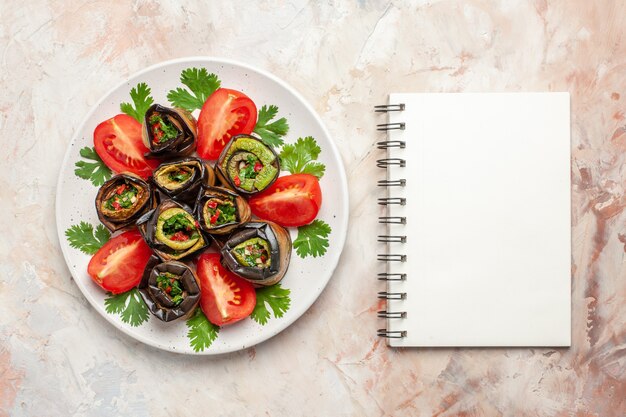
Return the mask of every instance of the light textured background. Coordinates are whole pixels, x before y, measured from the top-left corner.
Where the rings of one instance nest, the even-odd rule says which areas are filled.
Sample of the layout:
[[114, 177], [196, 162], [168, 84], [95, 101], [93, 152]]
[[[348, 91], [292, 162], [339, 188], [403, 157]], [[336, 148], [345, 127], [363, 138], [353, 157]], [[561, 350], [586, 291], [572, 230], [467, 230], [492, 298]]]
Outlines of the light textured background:
[[[624, 262], [626, 239], [626, 170], [622, 169], [626, 153], [626, 3], [622, 1], [400, 1], [266, 1], [256, 2], [42, 1], [0, 0], [0, 231], [0, 415], [23, 416], [333, 415], [358, 416], [624, 416], [626, 412], [626, 273]], [[340, 148], [350, 178], [351, 227], [340, 267], [319, 300], [296, 324], [263, 345], [216, 359], [177, 356], [143, 346], [117, 331], [89, 307], [65, 268], [56, 236], [53, 205], [57, 176], [64, 150], [81, 119], [102, 94], [131, 73], [162, 60], [191, 55], [213, 55], [236, 59], [268, 69], [298, 89], [319, 111]], [[389, 91], [537, 91], [569, 91], [572, 95], [573, 259], [573, 347], [569, 349], [473, 349], [389, 350], [373, 334], [383, 324], [377, 317], [374, 233], [378, 208], [372, 197], [379, 172], [372, 166], [380, 154], [371, 147], [378, 138], [372, 106], [385, 101]]]

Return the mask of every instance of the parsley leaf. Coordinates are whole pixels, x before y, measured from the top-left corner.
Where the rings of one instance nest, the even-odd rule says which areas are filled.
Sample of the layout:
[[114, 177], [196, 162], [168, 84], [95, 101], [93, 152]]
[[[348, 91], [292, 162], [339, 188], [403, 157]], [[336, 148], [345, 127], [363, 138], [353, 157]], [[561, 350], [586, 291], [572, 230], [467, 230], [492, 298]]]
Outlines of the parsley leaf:
[[201, 109], [204, 103], [210, 95], [220, 87], [221, 83], [216, 74], [209, 74], [205, 68], [187, 68], [181, 72], [180, 80], [182, 84], [188, 87], [188, 90], [180, 87], [169, 91], [167, 98], [173, 105], [191, 111], [197, 109]]
[[74, 172], [78, 177], [89, 180], [91, 181], [93, 185], [99, 187], [112, 176], [112, 172], [103, 162], [93, 148], [85, 147], [79, 151], [81, 157], [95, 162], [78, 161], [74, 164], [76, 168]]
[[194, 349], [195, 352], [203, 351], [210, 346], [217, 337], [219, 332], [219, 327], [211, 323], [206, 317], [200, 308], [198, 307], [190, 318], [186, 322], [186, 324], [189, 329], [187, 336], [190, 342], [190, 346]]
[[108, 297], [105, 301], [105, 310], [110, 314], [120, 314], [122, 321], [134, 327], [136, 327], [147, 321], [149, 317], [149, 312], [137, 288], [134, 288], [126, 292], [119, 294], [108, 293]]
[[257, 289], [256, 294], [256, 305], [250, 317], [260, 324], [265, 325], [270, 317], [270, 312], [267, 307], [268, 304], [273, 313], [274, 317], [279, 318], [283, 316], [286, 311], [290, 308], [290, 289], [283, 289], [279, 283], [271, 286]]
[[150, 94], [151, 90], [146, 83], [139, 83], [136, 87], [131, 89], [130, 94], [131, 98], [133, 101], [134, 105], [125, 102], [120, 104], [121, 111], [134, 118], [139, 122], [142, 123], [146, 112], [153, 103], [154, 101]]
[[263, 105], [259, 111], [256, 126], [255, 124], [254, 132], [258, 134], [262, 141], [267, 145], [277, 147], [283, 145], [284, 141], [281, 137], [286, 135], [289, 129], [289, 126], [286, 119], [283, 117], [268, 124], [269, 121], [275, 117], [278, 112], [278, 107], [274, 105], [267, 106]]
[[295, 144], [288, 144], [283, 146], [280, 155], [281, 168], [288, 171], [293, 174], [304, 173], [314, 175], [319, 179], [324, 175], [325, 169], [325, 165], [318, 162], [314, 162], [318, 157], [321, 151], [314, 138], [308, 135], [307, 137], [298, 139]]
[[311, 256], [315, 257], [324, 255], [326, 252], [329, 244], [328, 241], [328, 237], [331, 232], [330, 226], [322, 220], [315, 220], [308, 225], [298, 227], [298, 237], [293, 241], [293, 246], [299, 256], [303, 258], [307, 256]]
[[92, 225], [82, 220], [79, 225], [74, 225], [65, 231], [65, 235], [67, 238], [71, 247], [78, 249], [87, 254], [92, 255], [110, 239], [110, 232], [101, 224], [96, 227], [95, 232]]

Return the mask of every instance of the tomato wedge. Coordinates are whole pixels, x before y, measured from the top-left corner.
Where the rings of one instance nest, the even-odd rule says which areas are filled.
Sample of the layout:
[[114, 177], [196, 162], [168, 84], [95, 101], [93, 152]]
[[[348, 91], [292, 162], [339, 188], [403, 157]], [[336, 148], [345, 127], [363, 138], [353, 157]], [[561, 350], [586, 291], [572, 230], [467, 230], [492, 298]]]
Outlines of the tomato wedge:
[[95, 282], [105, 290], [117, 294], [125, 292], [137, 286], [141, 280], [143, 272], [152, 252], [137, 229], [125, 232], [111, 239], [98, 250], [91, 259], [88, 265], [88, 273]]
[[198, 136], [197, 151], [200, 157], [205, 159], [216, 160], [225, 146], [233, 136], [240, 134], [250, 134], [253, 130], [257, 120], [257, 110], [253, 101], [242, 92], [230, 89], [220, 88], [213, 93], [205, 102], [198, 118]]
[[224, 268], [220, 262], [220, 255], [216, 253], [204, 253], [197, 260], [197, 275], [200, 281], [201, 290], [200, 307], [210, 322], [218, 326], [222, 326], [234, 323], [248, 317], [252, 312], [256, 304], [256, 294], [254, 288], [250, 283]]
[[158, 161], [145, 159], [144, 155], [148, 150], [143, 143], [142, 138], [142, 125], [132, 117], [125, 114], [120, 114], [99, 124], [94, 131], [94, 143], [96, 152], [106, 165], [116, 173], [127, 172], [135, 173], [144, 179], [147, 179], [158, 165]]
[[294, 174], [278, 178], [268, 189], [248, 199], [252, 213], [262, 219], [269, 220], [286, 227], [299, 227], [310, 223], [316, 218], [322, 203], [322, 195], [318, 180], [315, 176], [308, 174]]

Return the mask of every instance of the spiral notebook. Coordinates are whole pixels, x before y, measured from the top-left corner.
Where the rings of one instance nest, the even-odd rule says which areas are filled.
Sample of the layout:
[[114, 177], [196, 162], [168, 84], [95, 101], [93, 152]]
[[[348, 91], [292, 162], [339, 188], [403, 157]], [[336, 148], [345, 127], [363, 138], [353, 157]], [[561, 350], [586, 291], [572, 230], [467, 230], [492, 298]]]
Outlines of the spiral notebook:
[[494, 346], [569, 346], [571, 338], [570, 306], [571, 258], [570, 217], [570, 103], [568, 93], [419, 93], [415, 94], [390, 94], [388, 105], [376, 106], [376, 111], [386, 113], [387, 119], [379, 118], [378, 130], [387, 136], [378, 143], [378, 148], [386, 149], [387, 155], [378, 161], [378, 166], [387, 171], [386, 179], [379, 180], [381, 210], [379, 243], [381, 267], [378, 278], [387, 283], [378, 296], [386, 300], [386, 310], [377, 312], [386, 324], [377, 334], [387, 338], [389, 345], [399, 347]]

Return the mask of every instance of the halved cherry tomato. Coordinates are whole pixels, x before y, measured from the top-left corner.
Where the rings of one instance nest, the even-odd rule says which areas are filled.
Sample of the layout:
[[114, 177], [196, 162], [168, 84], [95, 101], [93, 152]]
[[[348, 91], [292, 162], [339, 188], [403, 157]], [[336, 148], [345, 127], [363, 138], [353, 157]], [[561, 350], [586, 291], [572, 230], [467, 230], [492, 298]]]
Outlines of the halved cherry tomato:
[[134, 229], [123, 233], [111, 239], [98, 250], [91, 259], [88, 265], [88, 273], [95, 282], [104, 289], [115, 294], [123, 293], [137, 286], [141, 280], [143, 272], [152, 252], [141, 236], [138, 230]]
[[197, 152], [201, 158], [213, 160], [218, 158], [222, 150], [232, 137], [239, 134], [248, 134], [252, 132], [257, 120], [257, 110], [254, 102], [243, 93], [235, 90], [220, 88], [210, 95], [202, 107], [198, 120], [198, 135]]
[[252, 312], [256, 304], [256, 294], [253, 286], [247, 281], [224, 268], [220, 262], [220, 255], [216, 253], [204, 253], [197, 260], [197, 275], [200, 281], [201, 292], [200, 305], [202, 310], [210, 322], [216, 325], [221, 326], [234, 323], [248, 317]]
[[96, 152], [107, 166], [117, 173], [124, 172], [133, 172], [146, 180], [159, 163], [155, 160], [149, 160], [144, 157], [144, 153], [148, 151], [142, 140], [142, 125], [133, 118], [125, 114], [120, 114], [99, 124], [94, 131], [94, 143]]
[[318, 180], [315, 176], [308, 174], [295, 174], [278, 178], [269, 188], [249, 199], [249, 203], [253, 214], [262, 219], [269, 220], [286, 227], [296, 227], [308, 224], [316, 218], [322, 203], [322, 195]]

